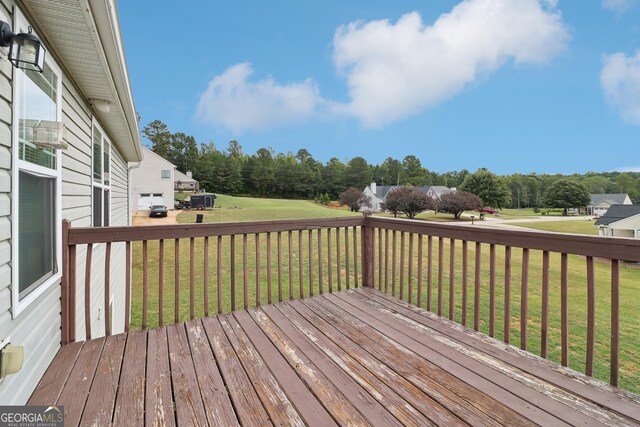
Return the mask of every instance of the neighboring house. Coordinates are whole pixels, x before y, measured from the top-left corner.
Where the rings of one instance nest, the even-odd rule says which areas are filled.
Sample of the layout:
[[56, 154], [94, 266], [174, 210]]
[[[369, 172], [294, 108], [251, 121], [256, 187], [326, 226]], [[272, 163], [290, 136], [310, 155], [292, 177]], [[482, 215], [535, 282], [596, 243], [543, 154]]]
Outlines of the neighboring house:
[[133, 210], [142, 211], [148, 210], [151, 205], [162, 205], [166, 206], [170, 209], [174, 209], [174, 179], [176, 171], [174, 165], [148, 148], [143, 147], [143, 159], [139, 166], [131, 168], [131, 204]]
[[193, 179], [191, 170], [185, 174], [181, 172], [176, 169], [175, 171], [174, 184], [174, 191], [197, 191], [199, 188], [199, 182]]
[[[31, 31], [42, 41], [46, 50], [43, 72], [16, 69], [7, 59], [8, 48], [0, 49], [0, 342], [10, 338], [11, 344], [24, 347], [23, 367], [18, 373], [5, 377], [0, 383], [0, 402], [4, 405], [22, 405], [26, 402], [61, 345], [61, 319], [62, 219], [68, 219], [75, 227], [124, 226], [130, 223], [128, 162], [139, 162], [142, 158], [137, 116], [131, 92], [116, 7], [112, 1], [60, 0], [0, 0], [0, 19], [7, 22], [15, 33]], [[91, 315], [94, 337], [104, 333], [104, 294], [105, 247], [92, 251]], [[115, 334], [124, 330], [125, 288], [117, 287], [109, 296]], [[66, 129], [61, 146], [49, 149], [36, 131], [39, 124], [58, 125], [60, 121]], [[125, 271], [125, 245], [117, 242], [111, 249], [110, 274], [114, 282], [123, 283]], [[76, 276], [79, 284], [85, 281], [85, 248], [77, 248]], [[79, 311], [84, 307], [84, 286], [79, 286], [76, 303]], [[85, 336], [83, 322], [77, 322], [76, 335], [81, 342]]]
[[586, 214], [599, 217], [605, 214], [612, 205], [631, 205], [632, 202], [627, 193], [622, 193], [620, 194], [591, 194], [591, 200], [587, 208]]
[[605, 214], [600, 217], [595, 223], [598, 228], [600, 236], [617, 237], [623, 237], [640, 238], [640, 205], [625, 205], [620, 204], [616, 205], [612, 205]]
[[[372, 183], [363, 190], [363, 195], [369, 196], [371, 199], [371, 206], [361, 208], [361, 210], [369, 210], [373, 212], [379, 212], [383, 210], [383, 205], [385, 202], [387, 194], [395, 188], [399, 188], [402, 186], [379, 186], [375, 183]], [[415, 189], [424, 193], [436, 200], [440, 200], [441, 196], [456, 191], [444, 186], [424, 186], [422, 187], [414, 187]]]

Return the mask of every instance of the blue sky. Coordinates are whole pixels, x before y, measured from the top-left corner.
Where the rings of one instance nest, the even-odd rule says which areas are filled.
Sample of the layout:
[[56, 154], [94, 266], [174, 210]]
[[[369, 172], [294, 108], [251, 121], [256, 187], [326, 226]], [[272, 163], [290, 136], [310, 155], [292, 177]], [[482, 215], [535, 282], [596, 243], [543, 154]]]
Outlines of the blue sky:
[[135, 103], [144, 125], [158, 118], [172, 130], [194, 135], [199, 143], [214, 142], [220, 150], [235, 138], [249, 154], [264, 146], [284, 153], [306, 147], [317, 160], [362, 156], [375, 165], [390, 156], [400, 160], [409, 153], [419, 157], [424, 167], [438, 172], [485, 167], [497, 173], [580, 173], [591, 171], [640, 170], [640, 0], [562, 0], [368, 1], [348, 2], [329, 0], [319, 2], [281, 1], [185, 2], [140, 0], [119, 2], [118, 6]]

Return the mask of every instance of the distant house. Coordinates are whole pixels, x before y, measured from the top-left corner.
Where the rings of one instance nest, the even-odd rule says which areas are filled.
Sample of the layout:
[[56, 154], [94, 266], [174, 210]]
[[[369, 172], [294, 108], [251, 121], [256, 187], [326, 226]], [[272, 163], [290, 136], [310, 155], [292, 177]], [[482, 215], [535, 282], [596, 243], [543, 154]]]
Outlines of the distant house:
[[199, 182], [193, 179], [191, 171], [187, 171], [185, 174], [175, 169], [174, 184], [174, 191], [197, 191], [199, 188]]
[[612, 205], [631, 205], [632, 202], [627, 193], [621, 193], [619, 194], [591, 194], [591, 200], [587, 208], [586, 214], [599, 217], [605, 214]]
[[[363, 195], [369, 196], [371, 199], [371, 206], [362, 208], [362, 210], [370, 210], [373, 212], [379, 212], [383, 210], [383, 206], [386, 200], [386, 198], [389, 192], [402, 186], [379, 186], [375, 183], [372, 183], [363, 190]], [[413, 187], [417, 190], [426, 194], [432, 198], [440, 201], [441, 196], [456, 191], [445, 186], [424, 186], [422, 187]]]
[[640, 238], [640, 205], [629, 205], [617, 204], [610, 207], [607, 212], [598, 219], [595, 224], [598, 228], [600, 236], [617, 237], [623, 237]]
[[174, 177], [177, 172], [174, 165], [148, 148], [143, 147], [143, 159], [139, 166], [131, 169], [131, 202], [132, 210], [142, 211], [147, 210], [153, 205], [164, 205], [171, 209], [173, 208], [174, 192]]

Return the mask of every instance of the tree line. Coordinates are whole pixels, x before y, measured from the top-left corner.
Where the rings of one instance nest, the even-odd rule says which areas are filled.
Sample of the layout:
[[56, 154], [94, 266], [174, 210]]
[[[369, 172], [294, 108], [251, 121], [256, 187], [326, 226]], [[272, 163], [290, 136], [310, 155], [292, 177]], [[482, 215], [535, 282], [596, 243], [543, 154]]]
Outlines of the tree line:
[[180, 172], [192, 171], [194, 177], [206, 191], [223, 194], [268, 197], [315, 199], [327, 196], [334, 201], [347, 188], [354, 187], [362, 190], [372, 182], [382, 185], [421, 186], [439, 185], [473, 192], [482, 199], [485, 205], [497, 208], [535, 208], [548, 207], [546, 193], [550, 186], [561, 179], [581, 184], [590, 193], [628, 193], [634, 203], [640, 203], [640, 172], [591, 172], [571, 175], [530, 173], [498, 176], [483, 168], [473, 173], [465, 169], [441, 173], [431, 171], [424, 166], [419, 158], [413, 155], [406, 155], [402, 160], [388, 157], [381, 164], [371, 164], [362, 156], [343, 161], [334, 156], [325, 163], [316, 160], [308, 150], [301, 148], [295, 153], [278, 153], [270, 147], [260, 148], [254, 154], [245, 153], [237, 140], [231, 140], [225, 149], [220, 149], [212, 142], [199, 144], [194, 137], [181, 132], [172, 133], [164, 122], [156, 120], [143, 127], [143, 134], [151, 143], [152, 150], [175, 165]]

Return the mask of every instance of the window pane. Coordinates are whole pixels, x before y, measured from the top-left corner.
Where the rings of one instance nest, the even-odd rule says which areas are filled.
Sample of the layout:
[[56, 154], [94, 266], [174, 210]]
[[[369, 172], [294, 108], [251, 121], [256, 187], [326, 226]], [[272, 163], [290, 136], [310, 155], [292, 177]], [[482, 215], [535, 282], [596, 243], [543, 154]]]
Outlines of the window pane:
[[51, 69], [45, 64], [44, 73], [18, 71], [23, 73], [17, 91], [19, 95], [18, 125], [19, 149], [19, 159], [56, 170], [56, 151], [51, 148], [44, 148], [36, 145], [34, 136], [35, 130], [41, 122], [57, 121], [56, 89], [57, 85], [57, 77]]
[[93, 156], [93, 176], [94, 182], [102, 183], [102, 135], [94, 126]]
[[171, 177], [171, 171], [169, 170], [161, 170], [161, 178], [164, 179], [170, 179]]
[[93, 187], [93, 226], [98, 227], [102, 226], [102, 189], [98, 187]]
[[109, 145], [105, 140], [104, 147], [104, 160], [103, 164], [104, 178], [104, 185], [109, 185], [110, 183], [110, 162], [109, 149]]
[[40, 177], [21, 171], [19, 171], [19, 221], [18, 240], [19, 296], [21, 300], [45, 280], [56, 272], [54, 239], [55, 221], [54, 207], [55, 195], [55, 179]]
[[103, 215], [104, 213], [103, 220], [103, 225], [105, 226], [109, 226], [110, 224], [110, 209], [109, 190], [104, 190], [103, 195], [104, 196], [103, 201], [104, 208]]

